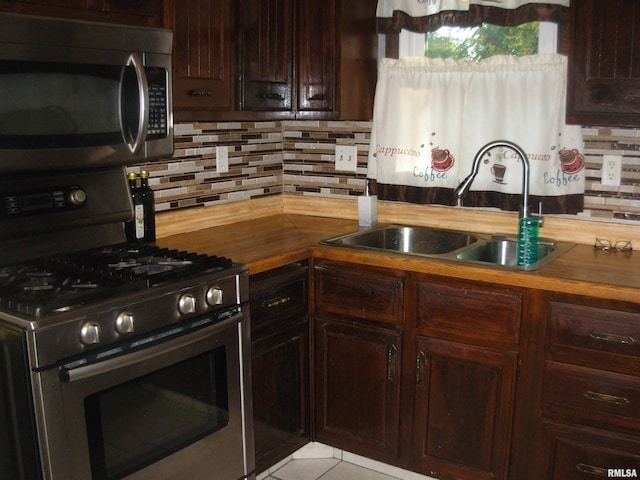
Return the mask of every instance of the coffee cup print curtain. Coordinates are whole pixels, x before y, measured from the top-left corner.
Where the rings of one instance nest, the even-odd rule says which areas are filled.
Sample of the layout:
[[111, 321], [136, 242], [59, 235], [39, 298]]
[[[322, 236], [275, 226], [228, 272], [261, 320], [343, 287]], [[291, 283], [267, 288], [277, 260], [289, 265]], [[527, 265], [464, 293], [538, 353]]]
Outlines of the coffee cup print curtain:
[[[421, 203], [454, 204], [453, 191], [470, 172], [474, 157], [481, 147], [494, 140], [505, 140], [518, 144], [527, 154], [531, 169], [530, 174], [531, 206], [542, 202], [545, 213], [577, 213], [583, 209], [584, 180], [584, 150], [580, 126], [565, 125], [566, 57], [555, 54], [520, 57], [498, 56], [478, 62], [408, 57], [397, 60], [385, 59], [380, 64], [374, 109], [369, 160], [368, 177], [375, 180], [375, 192], [380, 199]], [[498, 146], [485, 157], [465, 202], [469, 206], [495, 207], [505, 210], [517, 210], [521, 204], [522, 166], [516, 153]]]

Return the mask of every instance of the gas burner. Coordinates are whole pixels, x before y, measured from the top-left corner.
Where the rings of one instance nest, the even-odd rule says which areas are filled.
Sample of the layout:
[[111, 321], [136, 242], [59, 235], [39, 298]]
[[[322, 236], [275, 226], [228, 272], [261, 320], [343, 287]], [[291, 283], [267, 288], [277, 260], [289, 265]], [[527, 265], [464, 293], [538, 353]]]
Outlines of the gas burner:
[[197, 275], [224, 270], [233, 267], [233, 262], [227, 258], [197, 254], [147, 245], [135, 246], [126, 244], [60, 256], [47, 257], [25, 264], [0, 268], [0, 308], [31, 316], [40, 317], [52, 312], [69, 311], [75, 307], [109, 299], [115, 296], [152, 288], [173, 281]]

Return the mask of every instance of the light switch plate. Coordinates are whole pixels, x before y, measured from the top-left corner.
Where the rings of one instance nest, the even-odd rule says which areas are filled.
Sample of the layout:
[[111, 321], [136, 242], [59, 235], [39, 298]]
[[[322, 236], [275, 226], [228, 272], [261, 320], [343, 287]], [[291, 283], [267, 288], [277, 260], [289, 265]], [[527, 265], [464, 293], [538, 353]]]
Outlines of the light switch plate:
[[216, 146], [216, 168], [218, 173], [225, 173], [229, 171], [228, 150], [228, 146]]
[[357, 172], [357, 146], [353, 145], [336, 145], [335, 152], [335, 171], [344, 171]]

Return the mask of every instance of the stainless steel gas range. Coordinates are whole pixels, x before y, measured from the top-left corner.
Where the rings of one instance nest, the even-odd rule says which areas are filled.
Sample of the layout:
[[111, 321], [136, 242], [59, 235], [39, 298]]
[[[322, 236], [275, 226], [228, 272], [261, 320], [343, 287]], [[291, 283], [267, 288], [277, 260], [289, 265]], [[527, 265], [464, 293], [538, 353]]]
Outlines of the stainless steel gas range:
[[[61, 247], [56, 240], [59, 231], [50, 224], [51, 233], [39, 233], [42, 240], [30, 248], [32, 237], [20, 248], [13, 237], [0, 242], [4, 260], [0, 273], [0, 477], [18, 479], [182, 479], [232, 480], [253, 478], [253, 440], [249, 346], [248, 281], [247, 268], [225, 258], [158, 248], [154, 245], [101, 241], [92, 246], [91, 235], [83, 236], [84, 227], [65, 227], [69, 239]], [[5, 204], [8, 197], [46, 198], [54, 190], [67, 187], [82, 188], [88, 199], [101, 196], [102, 189], [120, 191], [109, 180], [92, 187], [75, 172], [66, 183], [64, 174], [54, 175], [49, 188], [41, 177], [39, 190], [35, 193], [29, 176], [14, 176], [13, 192], [1, 191]], [[37, 219], [37, 229], [51, 220], [51, 212], [34, 216], [32, 206], [23, 215]], [[124, 173], [103, 176], [103, 180], [119, 178], [126, 182]], [[21, 258], [17, 263], [8, 262], [12, 249]], [[0, 222], [8, 229], [18, 217]], [[43, 243], [55, 253], [42, 255]]]
[[124, 166], [170, 156], [173, 146], [171, 95], [171, 31], [0, 14], [0, 151], [0, 479], [15, 480], [68, 480], [145, 479], [234, 480], [254, 478], [254, 464], [249, 341], [248, 279], [247, 268], [228, 259], [158, 248], [152, 244], [126, 243], [124, 223], [132, 218], [133, 206]]

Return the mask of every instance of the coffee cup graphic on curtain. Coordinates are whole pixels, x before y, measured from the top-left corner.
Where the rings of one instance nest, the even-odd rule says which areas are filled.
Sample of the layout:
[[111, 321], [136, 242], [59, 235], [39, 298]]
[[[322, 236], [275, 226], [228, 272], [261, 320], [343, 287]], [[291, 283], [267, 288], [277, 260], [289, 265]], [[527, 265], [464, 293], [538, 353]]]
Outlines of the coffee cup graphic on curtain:
[[577, 173], [579, 171], [584, 167], [584, 156], [576, 149], [563, 149], [559, 151], [559, 156], [562, 170], [566, 173], [571, 174]]
[[495, 164], [491, 167], [491, 171], [494, 176], [494, 182], [502, 184], [503, 182], [504, 184], [504, 178], [506, 171], [506, 166], [505, 166], [501, 164]]
[[451, 155], [450, 151], [446, 149], [435, 148], [431, 150], [432, 164], [433, 169], [439, 172], [443, 172], [447, 171], [452, 168], [455, 162], [453, 155]]

